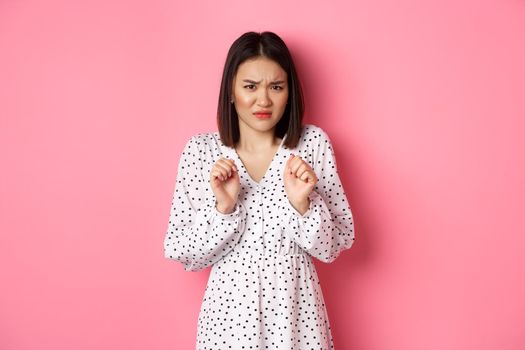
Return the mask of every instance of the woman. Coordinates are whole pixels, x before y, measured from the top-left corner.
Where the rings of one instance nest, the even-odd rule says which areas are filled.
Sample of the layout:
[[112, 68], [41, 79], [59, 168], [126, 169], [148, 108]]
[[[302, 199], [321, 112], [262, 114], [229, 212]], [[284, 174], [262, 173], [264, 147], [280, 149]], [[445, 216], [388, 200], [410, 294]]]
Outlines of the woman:
[[197, 324], [197, 349], [334, 349], [331, 330], [317, 274], [312, 257], [328, 263], [333, 261], [343, 250], [351, 247], [355, 239], [352, 213], [338, 175], [332, 144], [324, 130], [312, 124], [302, 124], [304, 106], [301, 87], [290, 52], [281, 38], [272, 32], [248, 32], [239, 37], [232, 45], [227, 56], [222, 79], [218, 110], [218, 131], [197, 134], [189, 138], [181, 155], [167, 232], [164, 241], [165, 257], [182, 263], [186, 271], [197, 271], [212, 266]]

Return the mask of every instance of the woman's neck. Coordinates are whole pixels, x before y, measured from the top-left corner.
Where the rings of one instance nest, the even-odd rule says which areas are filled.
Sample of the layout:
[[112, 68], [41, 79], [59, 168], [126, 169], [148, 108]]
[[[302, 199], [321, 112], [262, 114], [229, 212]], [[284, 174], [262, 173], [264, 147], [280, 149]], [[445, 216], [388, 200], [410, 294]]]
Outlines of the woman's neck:
[[250, 153], [256, 153], [267, 150], [274, 147], [279, 144], [279, 139], [275, 137], [274, 133], [274, 129], [269, 130], [264, 132], [258, 131], [246, 126], [239, 125], [240, 129], [240, 138], [235, 148], [238, 150]]

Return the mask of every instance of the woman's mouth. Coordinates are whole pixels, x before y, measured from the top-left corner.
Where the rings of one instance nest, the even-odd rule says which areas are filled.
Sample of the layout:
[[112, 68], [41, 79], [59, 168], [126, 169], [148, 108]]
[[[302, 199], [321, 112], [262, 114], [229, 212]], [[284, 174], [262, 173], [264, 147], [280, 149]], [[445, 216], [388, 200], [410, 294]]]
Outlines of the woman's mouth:
[[272, 113], [254, 113], [255, 116], [260, 119], [267, 119], [271, 118]]

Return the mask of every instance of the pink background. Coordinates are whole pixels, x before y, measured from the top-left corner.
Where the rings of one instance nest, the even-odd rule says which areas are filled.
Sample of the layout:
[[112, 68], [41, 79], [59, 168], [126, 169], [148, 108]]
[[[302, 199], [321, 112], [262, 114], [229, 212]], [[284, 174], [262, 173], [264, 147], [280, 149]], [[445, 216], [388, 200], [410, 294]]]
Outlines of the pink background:
[[305, 122], [321, 126], [331, 136], [343, 181], [356, 221], [356, 244], [331, 264], [316, 263], [327, 304], [337, 350], [525, 349], [525, 226], [523, 218], [525, 191], [525, 2], [520, 0], [464, 1], [324, 1], [254, 2], [244, 1], [4, 1], [0, 2], [0, 144], [2, 169], [0, 187], [0, 349], [194, 349], [197, 317], [210, 269], [192, 274], [163, 256], [163, 244], [179, 156], [185, 141], [193, 133], [216, 130], [215, 115], [222, 67], [231, 42], [245, 31], [275, 31], [286, 41], [294, 55], [305, 89], [307, 108]]

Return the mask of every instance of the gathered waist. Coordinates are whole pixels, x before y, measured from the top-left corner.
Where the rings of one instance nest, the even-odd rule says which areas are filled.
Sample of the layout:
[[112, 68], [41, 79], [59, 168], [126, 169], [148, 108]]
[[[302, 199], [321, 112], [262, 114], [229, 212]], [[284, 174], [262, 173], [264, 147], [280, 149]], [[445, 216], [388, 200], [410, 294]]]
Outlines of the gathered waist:
[[[309, 274], [316, 274], [316, 269], [311, 256], [305, 252], [287, 254], [269, 253], [261, 253], [249, 251], [235, 251], [230, 252], [218, 261], [213, 268], [213, 275], [220, 272], [227, 273], [232, 271], [236, 274], [243, 270], [246, 274], [249, 271], [259, 270], [252, 276], [259, 276], [266, 272], [276, 271], [280, 274], [296, 273], [298, 271], [310, 271]], [[226, 269], [222, 270], [223, 266]]]
[[310, 259], [310, 257], [306, 252], [287, 254], [283, 254], [264, 252], [258, 253], [260, 252], [247, 251], [237, 250], [233, 250], [223, 258], [246, 259], [271, 260], [276, 259], [306, 259], [304, 258]]

